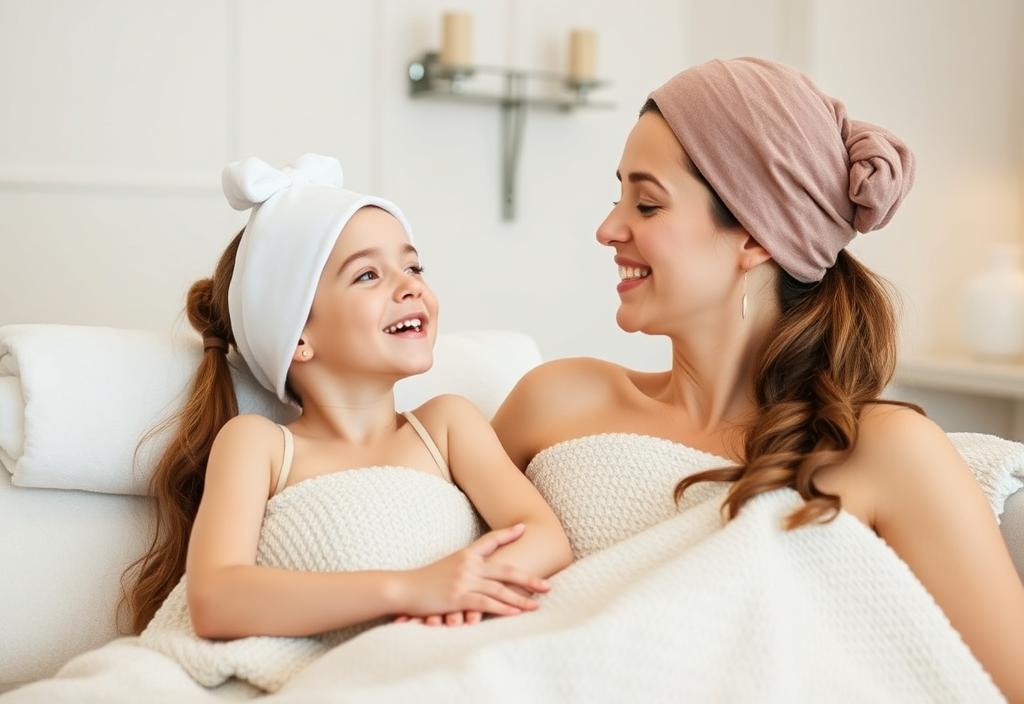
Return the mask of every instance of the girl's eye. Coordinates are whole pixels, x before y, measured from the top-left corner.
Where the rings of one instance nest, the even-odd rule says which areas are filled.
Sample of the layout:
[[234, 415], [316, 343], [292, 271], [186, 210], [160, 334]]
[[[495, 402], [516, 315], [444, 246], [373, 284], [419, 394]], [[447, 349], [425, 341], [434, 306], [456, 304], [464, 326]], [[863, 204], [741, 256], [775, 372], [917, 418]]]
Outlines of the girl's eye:
[[368, 270], [357, 277], [354, 282], [359, 282], [373, 280], [367, 277], [377, 278], [376, 273], [371, 270]]
[[424, 270], [423, 266], [418, 265], [414, 265], [406, 268], [407, 270], [413, 272], [411, 273], [418, 276], [423, 274]]

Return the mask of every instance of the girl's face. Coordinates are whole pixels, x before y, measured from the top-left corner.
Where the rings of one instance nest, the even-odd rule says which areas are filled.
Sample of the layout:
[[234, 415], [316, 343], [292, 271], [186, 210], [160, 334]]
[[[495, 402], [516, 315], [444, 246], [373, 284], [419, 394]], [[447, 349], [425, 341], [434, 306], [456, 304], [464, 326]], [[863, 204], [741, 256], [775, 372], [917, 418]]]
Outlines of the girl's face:
[[615, 248], [620, 277], [617, 322], [627, 332], [641, 331], [650, 334], [671, 334], [683, 327], [701, 326], [729, 313], [738, 317], [743, 273], [740, 267], [740, 256], [746, 233], [739, 228], [720, 229], [712, 218], [711, 195], [703, 183], [691, 172], [688, 158], [663, 116], [653, 111], [642, 115], [628, 137], [617, 174], [621, 184], [621, 197], [596, 232], [599, 243]]
[[309, 319], [299, 345], [310, 344], [315, 359], [328, 369], [341, 374], [375, 375], [396, 379], [425, 372], [432, 366], [438, 308], [435, 296], [422, 277], [418, 253], [408, 240], [402, 225], [389, 213], [377, 207], [363, 207], [349, 220], [334, 247], [318, 283]]

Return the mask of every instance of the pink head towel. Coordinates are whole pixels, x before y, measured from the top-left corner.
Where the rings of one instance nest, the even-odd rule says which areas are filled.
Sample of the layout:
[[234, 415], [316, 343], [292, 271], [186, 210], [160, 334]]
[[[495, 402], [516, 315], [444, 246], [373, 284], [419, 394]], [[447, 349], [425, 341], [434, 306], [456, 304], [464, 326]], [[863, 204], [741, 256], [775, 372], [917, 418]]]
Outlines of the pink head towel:
[[716, 60], [685, 70], [650, 94], [690, 159], [737, 219], [785, 271], [804, 283], [818, 282], [856, 233], [879, 229], [887, 224], [914, 183], [914, 155], [902, 141], [881, 127], [849, 119], [843, 103], [820, 92], [807, 77], [788, 67], [762, 59], [740, 58], [725, 61]]

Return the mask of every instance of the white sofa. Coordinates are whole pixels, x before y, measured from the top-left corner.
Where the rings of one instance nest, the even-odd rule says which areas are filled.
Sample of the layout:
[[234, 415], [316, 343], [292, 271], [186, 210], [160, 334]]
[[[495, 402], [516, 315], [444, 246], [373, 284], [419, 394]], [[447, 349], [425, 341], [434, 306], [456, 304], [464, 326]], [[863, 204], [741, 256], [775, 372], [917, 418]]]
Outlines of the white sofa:
[[[119, 635], [115, 615], [123, 569], [144, 551], [152, 529], [151, 499], [144, 496], [13, 486], [11, 474], [0, 467], [0, 533], [2, 537], [0, 599], [0, 692], [51, 675], [73, 656], [103, 644]], [[401, 409], [414, 408], [427, 399], [443, 393], [455, 393], [468, 397], [491, 416], [518, 379], [542, 360], [534, 340], [518, 332], [479, 332], [439, 336], [433, 369], [424, 375], [405, 380], [396, 387], [396, 405]]]
[[[151, 500], [140, 496], [12, 486], [9, 472], [0, 470], [0, 531], [3, 547], [3, 577], [0, 581], [0, 691], [51, 675], [72, 656], [102, 644], [119, 635], [114, 617], [122, 570], [144, 550], [151, 528]], [[397, 390], [398, 408], [413, 408], [425, 399], [444, 392], [459, 393], [472, 399], [490, 416], [519, 377], [542, 360], [534, 341], [520, 334], [504, 332], [441, 336], [434, 368], [428, 374], [404, 381]], [[1024, 575], [1024, 492], [1019, 492], [1008, 500], [1002, 528], [1019, 569]]]

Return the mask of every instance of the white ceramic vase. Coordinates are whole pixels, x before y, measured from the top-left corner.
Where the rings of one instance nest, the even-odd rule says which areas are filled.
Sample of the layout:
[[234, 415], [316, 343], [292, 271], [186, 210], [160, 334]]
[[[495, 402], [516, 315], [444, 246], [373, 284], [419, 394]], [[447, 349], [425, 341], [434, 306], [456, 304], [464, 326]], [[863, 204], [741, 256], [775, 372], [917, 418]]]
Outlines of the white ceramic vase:
[[966, 345], [971, 352], [980, 359], [1005, 362], [1019, 360], [1024, 354], [1024, 274], [1019, 265], [1021, 250], [1019, 244], [1001, 243], [991, 247], [987, 267], [970, 278], [963, 292], [961, 304], [961, 329]]

